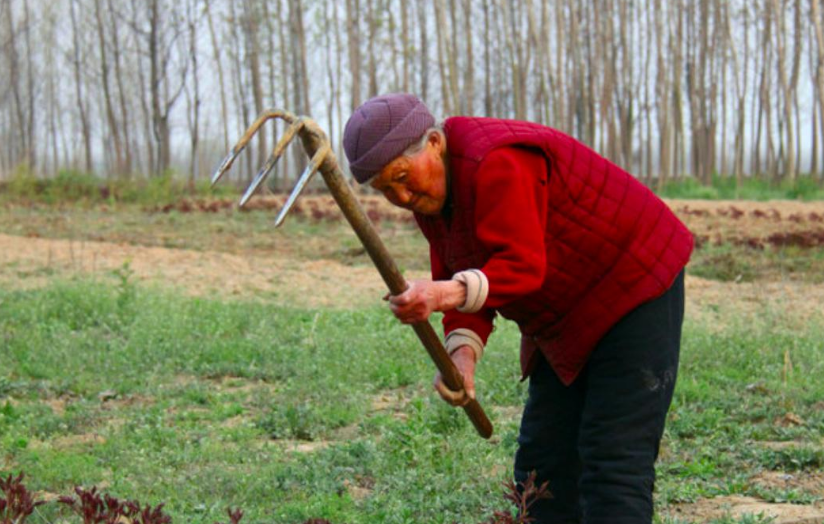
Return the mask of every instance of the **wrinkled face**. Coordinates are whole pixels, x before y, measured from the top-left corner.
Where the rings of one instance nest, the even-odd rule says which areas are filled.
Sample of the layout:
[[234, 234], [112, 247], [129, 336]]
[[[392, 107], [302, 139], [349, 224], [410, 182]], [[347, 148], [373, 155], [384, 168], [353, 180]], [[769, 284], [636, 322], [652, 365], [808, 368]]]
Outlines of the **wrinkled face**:
[[382, 192], [389, 202], [399, 207], [426, 215], [438, 215], [445, 204], [447, 193], [447, 184], [446, 169], [443, 156], [445, 145], [442, 135], [433, 133], [429, 138], [424, 149], [411, 156], [401, 155], [385, 166], [381, 171], [370, 183], [372, 187]]

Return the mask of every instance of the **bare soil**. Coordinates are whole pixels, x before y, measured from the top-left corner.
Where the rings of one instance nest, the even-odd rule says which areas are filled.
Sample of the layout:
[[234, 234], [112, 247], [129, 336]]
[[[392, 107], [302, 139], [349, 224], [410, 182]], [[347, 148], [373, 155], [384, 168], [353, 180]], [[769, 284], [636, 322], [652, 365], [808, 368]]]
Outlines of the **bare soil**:
[[[172, 286], [184, 293], [200, 296], [236, 296], [240, 298], [258, 298], [305, 307], [357, 307], [379, 302], [385, 288], [377, 272], [373, 268], [347, 266], [331, 260], [300, 261], [289, 258], [288, 253], [275, 256], [245, 255], [143, 246], [109, 242], [19, 237], [0, 234], [0, 285], [15, 288], [30, 288], [44, 286], [53, 276], [96, 275], [111, 279], [115, 270], [123, 270], [126, 264], [137, 280], [165, 287]], [[420, 272], [412, 278], [425, 275]]]
[[[29, 288], [43, 286], [51, 277], [82, 275], [110, 278], [127, 264], [138, 281], [167, 288], [171, 286], [183, 293], [198, 296], [218, 296], [256, 299], [302, 307], [355, 308], [379, 304], [386, 291], [385, 286], [375, 269], [367, 266], [349, 266], [333, 260], [302, 261], [291, 259], [286, 252], [276, 256], [246, 255], [87, 241], [20, 237], [0, 234], [0, 285], [13, 288]], [[780, 317], [788, 316], [801, 324], [814, 317], [824, 320], [824, 285], [792, 281], [732, 283], [715, 281], [687, 275], [688, 314], [697, 320], [709, 320], [722, 327], [725, 321], [723, 312], [736, 311], [743, 314], [770, 314]], [[407, 278], [426, 278], [429, 273], [422, 271], [409, 271]]]
[[[235, 252], [181, 249], [118, 242], [13, 236], [0, 233], [0, 285], [15, 288], [39, 287], [55, 276], [92, 275], [110, 278], [127, 264], [137, 280], [178, 290], [191, 295], [233, 297], [309, 307], [355, 308], [378, 304], [386, 288], [377, 272], [370, 265], [350, 265], [327, 257], [310, 260], [283, 249], [267, 252], [259, 249]], [[824, 202], [807, 203], [791, 201], [747, 202], [676, 200], [668, 203], [698, 237], [706, 242], [726, 240], [755, 245], [779, 242], [824, 242]], [[687, 277], [688, 314], [698, 320], [708, 320], [722, 327], [726, 318], [719, 312], [735, 310], [745, 314], [788, 316], [798, 322], [807, 322], [813, 317], [824, 318], [824, 284], [799, 281], [773, 275], [769, 279], [752, 282], [720, 282], [693, 276]], [[374, 221], [386, 220], [403, 221], [411, 220], [409, 213], [393, 207], [381, 198], [366, 196], [361, 199]], [[329, 197], [310, 197], [302, 201], [302, 212], [309, 216], [333, 218], [337, 211]], [[252, 200], [253, 208], [276, 209], [282, 204], [281, 197], [266, 197]], [[206, 204], [186, 203], [183, 208], [192, 211], [213, 209]], [[406, 272], [407, 278], [426, 278], [429, 272], [419, 270]]]
[[697, 524], [723, 518], [727, 516], [738, 519], [748, 515], [775, 519], [768, 521], [774, 524], [821, 524], [824, 520], [824, 505], [820, 504], [806, 505], [783, 503], [769, 503], [753, 497], [735, 495], [718, 497], [707, 499], [702, 499], [694, 503], [676, 505], [669, 508], [668, 515]]

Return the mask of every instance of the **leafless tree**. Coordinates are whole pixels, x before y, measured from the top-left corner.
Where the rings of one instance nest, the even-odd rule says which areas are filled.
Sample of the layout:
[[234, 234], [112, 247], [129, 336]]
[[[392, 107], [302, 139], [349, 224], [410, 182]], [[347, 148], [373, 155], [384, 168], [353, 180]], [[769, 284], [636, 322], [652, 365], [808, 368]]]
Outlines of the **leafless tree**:
[[[260, 111], [274, 105], [317, 116], [337, 144], [348, 113], [370, 96], [386, 91], [413, 90], [440, 116], [471, 114], [539, 121], [571, 134], [656, 186], [688, 174], [708, 183], [713, 173], [734, 176], [742, 184], [747, 175], [794, 178], [808, 169], [821, 176], [824, 147], [824, 17], [821, 0], [447, 0], [353, 0], [325, 2], [310, 0], [71, 0], [62, 3], [43, 0], [0, 0], [0, 116], [0, 178], [23, 163], [44, 177], [71, 166], [105, 175], [156, 174], [171, 168], [188, 172], [192, 181], [203, 173], [198, 163], [213, 163]], [[235, 176], [249, 178], [280, 131], [273, 125], [262, 133]], [[280, 162], [274, 181], [278, 190], [290, 186], [297, 157], [290, 154]]]

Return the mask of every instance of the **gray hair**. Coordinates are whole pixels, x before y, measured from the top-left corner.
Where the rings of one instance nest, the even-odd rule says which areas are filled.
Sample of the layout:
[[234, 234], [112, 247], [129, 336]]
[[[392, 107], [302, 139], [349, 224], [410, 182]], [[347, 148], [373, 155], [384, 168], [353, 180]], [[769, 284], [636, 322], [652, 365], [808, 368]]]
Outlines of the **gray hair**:
[[434, 133], [439, 134], [444, 142], [447, 140], [443, 128], [443, 123], [437, 123], [437, 124], [427, 129], [420, 140], [407, 148], [402, 154], [404, 156], [412, 156], [418, 153], [424, 149], [430, 136]]

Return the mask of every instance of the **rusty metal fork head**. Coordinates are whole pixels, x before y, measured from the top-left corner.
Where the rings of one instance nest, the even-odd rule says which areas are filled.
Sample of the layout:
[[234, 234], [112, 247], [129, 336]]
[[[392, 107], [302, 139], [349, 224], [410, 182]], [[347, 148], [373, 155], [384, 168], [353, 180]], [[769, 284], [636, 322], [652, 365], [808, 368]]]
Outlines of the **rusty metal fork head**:
[[289, 124], [283, 135], [278, 141], [264, 165], [258, 172], [240, 200], [239, 206], [244, 207], [254, 193], [273, 169], [289, 144], [298, 136], [308, 134], [319, 140], [320, 145], [311, 157], [308, 165], [298, 180], [296, 185], [276, 219], [275, 226], [280, 226], [302, 191], [306, 186], [311, 178], [319, 169], [331, 151], [331, 145], [322, 130], [312, 119], [303, 116], [298, 117], [291, 113], [281, 110], [270, 110], [263, 113], [244, 133], [238, 142], [223, 160], [212, 177], [213, 187], [219, 180], [231, 167], [234, 161], [267, 121], [274, 119], [281, 119]]

